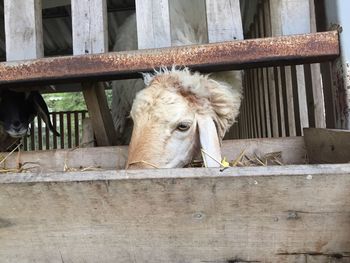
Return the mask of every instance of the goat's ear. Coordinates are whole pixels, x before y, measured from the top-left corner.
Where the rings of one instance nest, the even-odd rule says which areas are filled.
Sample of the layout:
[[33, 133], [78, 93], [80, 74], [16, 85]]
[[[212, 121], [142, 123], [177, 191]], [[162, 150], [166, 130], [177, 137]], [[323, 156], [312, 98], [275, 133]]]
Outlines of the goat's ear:
[[54, 128], [52, 124], [50, 119], [49, 114], [48, 108], [43, 98], [39, 92], [35, 91], [31, 92], [31, 97], [33, 101], [34, 107], [38, 116], [44, 121], [48, 128], [52, 131], [55, 136], [60, 136], [60, 135]]
[[197, 120], [199, 135], [200, 144], [204, 163], [206, 167], [220, 167], [221, 157], [221, 152], [219, 139], [217, 130], [214, 122], [212, 118], [208, 116], [198, 115]]

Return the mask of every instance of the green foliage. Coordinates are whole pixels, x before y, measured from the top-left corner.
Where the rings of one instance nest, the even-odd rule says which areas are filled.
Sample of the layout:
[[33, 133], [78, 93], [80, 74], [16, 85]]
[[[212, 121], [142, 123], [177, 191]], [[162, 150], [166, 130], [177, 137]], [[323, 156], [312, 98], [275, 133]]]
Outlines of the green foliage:
[[[44, 99], [46, 102], [48, 106], [50, 112], [66, 111], [87, 110], [86, 106], [82, 92], [71, 92], [69, 93], [61, 93], [43, 94]], [[108, 100], [109, 105], [111, 104], [112, 96], [112, 91], [110, 90], [106, 90], [107, 102]]]

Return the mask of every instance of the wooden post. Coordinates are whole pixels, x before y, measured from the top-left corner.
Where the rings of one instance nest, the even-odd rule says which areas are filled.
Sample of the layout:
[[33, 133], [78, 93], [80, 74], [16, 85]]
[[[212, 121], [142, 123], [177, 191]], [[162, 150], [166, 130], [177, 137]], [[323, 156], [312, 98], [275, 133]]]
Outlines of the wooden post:
[[28, 0], [24, 1], [20, 0], [4, 0], [5, 35], [6, 47], [6, 55], [7, 61], [42, 58], [44, 53], [43, 46], [42, 20], [41, 11], [41, 0]]
[[242, 41], [243, 37], [243, 31], [239, 0], [206, 0], [207, 21], [208, 29], [208, 37], [210, 43], [219, 42], [237, 39]]
[[168, 0], [135, 0], [136, 8], [137, 23], [138, 41], [138, 48], [141, 49], [151, 48], [170, 47], [171, 45], [170, 23], [169, 10], [169, 5]]
[[[107, 30], [107, 19], [106, 0], [87, 0], [83, 1], [79, 0], [72, 0], [72, 16], [73, 38], [73, 51], [74, 55], [97, 53], [103, 53], [108, 51]], [[103, 84], [91, 83], [83, 83], [83, 93], [87, 106], [98, 145], [101, 146], [115, 145], [117, 137], [108, 105]]]

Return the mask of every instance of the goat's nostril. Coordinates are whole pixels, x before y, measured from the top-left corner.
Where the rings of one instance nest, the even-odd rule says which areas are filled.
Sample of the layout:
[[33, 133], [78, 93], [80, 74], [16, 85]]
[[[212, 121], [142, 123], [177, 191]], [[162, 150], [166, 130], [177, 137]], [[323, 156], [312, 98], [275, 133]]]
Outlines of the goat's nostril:
[[21, 123], [19, 122], [21, 121], [14, 121], [13, 124], [14, 127], [19, 127]]

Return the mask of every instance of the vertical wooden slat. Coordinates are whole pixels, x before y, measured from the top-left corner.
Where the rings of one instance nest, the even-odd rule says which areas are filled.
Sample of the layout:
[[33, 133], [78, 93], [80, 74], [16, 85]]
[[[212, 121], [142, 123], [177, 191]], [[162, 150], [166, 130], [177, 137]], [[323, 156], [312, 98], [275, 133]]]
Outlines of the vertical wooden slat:
[[274, 67], [274, 75], [275, 91], [277, 103], [277, 114], [278, 120], [279, 136], [285, 137], [286, 136], [285, 123], [284, 105], [283, 100], [282, 89], [281, 72], [280, 68]]
[[287, 90], [287, 84], [286, 80], [285, 67], [280, 67], [278, 68], [279, 72], [278, 71], [279, 75], [278, 77], [280, 82], [279, 84], [280, 92], [280, 97], [281, 113], [283, 112], [283, 114], [281, 114], [282, 118], [283, 124], [282, 126], [285, 130], [285, 134], [282, 136], [289, 136], [290, 134], [290, 125], [289, 127], [290, 121], [290, 117], [288, 97]]
[[258, 84], [258, 69], [253, 69], [253, 87], [252, 91], [253, 95], [253, 101], [255, 109], [256, 122], [257, 132], [257, 137], [260, 138], [262, 137], [262, 123], [260, 107], [260, 102]]
[[[107, 13], [106, 0], [71, 0], [72, 16], [73, 38], [73, 51], [74, 55], [78, 55], [90, 53], [100, 53], [108, 51], [107, 28]], [[83, 83], [83, 92], [91, 120], [98, 145], [102, 146], [115, 145], [117, 142], [117, 138], [107, 100], [105, 93], [104, 86], [100, 83]]]
[[50, 131], [47, 125], [45, 125], [45, 149], [48, 150], [51, 148], [50, 145]]
[[39, 137], [37, 137], [38, 143], [38, 150], [42, 150], [43, 149], [42, 145], [43, 147], [42, 142], [43, 142], [42, 138], [43, 140], [42, 136], [43, 138], [42, 133], [42, 122], [40, 118], [38, 116], [37, 120], [38, 130], [37, 136]]
[[169, 17], [169, 5], [168, 0], [135, 0], [137, 22], [138, 42], [138, 48], [141, 49], [161, 47], [167, 47], [171, 46], [170, 18]]
[[71, 113], [69, 112], [67, 112], [66, 115], [67, 128], [67, 132], [66, 134], [67, 138], [68, 148], [72, 148], [72, 137], [71, 120]]
[[4, 0], [5, 35], [6, 47], [6, 55], [7, 61], [17, 60], [32, 59], [43, 57], [42, 18], [41, 0]]
[[[266, 69], [267, 81], [268, 90], [269, 98], [269, 104], [271, 111], [271, 120], [272, 136], [274, 137], [278, 137], [279, 135], [279, 125], [278, 106], [277, 108], [278, 102], [278, 98], [276, 94], [276, 91], [274, 69], [270, 67]], [[272, 36], [271, 24], [270, 7], [270, 2], [269, 0], [265, 0], [264, 3], [264, 10], [263, 8], [264, 14], [265, 36], [267, 37]]]
[[208, 38], [210, 43], [226, 41], [236, 39], [243, 40], [243, 31], [241, 14], [240, 9], [240, 4], [239, 0], [206, 0], [207, 21], [208, 31]]
[[244, 96], [247, 112], [246, 110], [247, 122], [247, 138], [251, 138], [252, 126], [252, 117], [250, 103], [250, 91], [249, 93], [250, 87], [250, 72], [251, 71], [247, 70], [245, 72], [245, 79], [246, 77], [245, 85]]
[[[297, 136], [301, 136], [302, 134], [303, 127], [301, 121], [301, 117], [299, 104], [300, 104], [299, 100], [298, 91], [297, 87], [298, 87], [298, 75], [296, 70], [296, 66], [291, 66], [292, 88], [293, 86], [293, 98], [294, 106], [293, 104], [294, 109], [295, 127], [295, 135]], [[304, 75], [299, 75], [299, 76], [303, 76]]]
[[[51, 115], [52, 117], [52, 121], [54, 129], [57, 130], [57, 113], [55, 113]], [[53, 140], [53, 149], [57, 149], [57, 136], [52, 136]]]
[[252, 69], [248, 71], [249, 73], [249, 82], [250, 82], [249, 86], [248, 97], [251, 110], [251, 123], [252, 129], [251, 138], [255, 138], [258, 137], [258, 129], [257, 124], [256, 109], [255, 98], [253, 90], [254, 86], [254, 73]]
[[60, 131], [60, 148], [63, 149], [65, 148], [65, 141], [64, 124], [64, 114], [65, 113], [61, 112], [59, 114]]
[[305, 83], [306, 87], [308, 87], [310, 88], [306, 89], [306, 96], [308, 108], [307, 109], [308, 111], [309, 127], [316, 127], [316, 124], [314, 110], [314, 106], [315, 104], [312, 89], [309, 87], [313, 87], [312, 86], [311, 68], [310, 65], [304, 65], [304, 69]]
[[306, 91], [308, 86], [306, 85], [305, 81], [304, 66], [300, 65], [296, 65], [298, 66], [295, 66], [296, 71], [297, 87], [298, 100], [299, 108], [299, 114], [301, 130], [301, 134], [303, 134], [303, 128], [309, 127], [309, 122], [308, 107]]
[[74, 112], [74, 137], [75, 139], [74, 144], [75, 142], [75, 147], [78, 147], [79, 145], [80, 130], [78, 129], [80, 128], [79, 125], [79, 114], [78, 112]]
[[31, 151], [35, 150], [35, 123], [33, 120], [30, 125], [30, 150], [33, 150]]
[[287, 115], [288, 120], [286, 120], [286, 122], [288, 129], [287, 135], [290, 136], [296, 136], [296, 132], [295, 115], [294, 109], [295, 103], [296, 105], [295, 100], [297, 100], [297, 97], [294, 97], [292, 77], [292, 71], [291, 66], [286, 66], [280, 69], [284, 69], [284, 74], [285, 78], [283, 80], [284, 84], [284, 102], [285, 108], [284, 108]]

